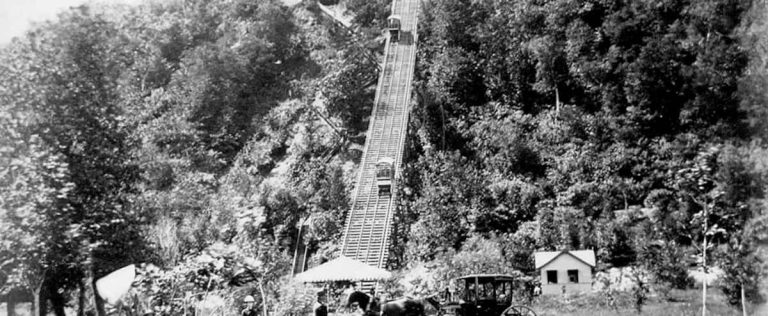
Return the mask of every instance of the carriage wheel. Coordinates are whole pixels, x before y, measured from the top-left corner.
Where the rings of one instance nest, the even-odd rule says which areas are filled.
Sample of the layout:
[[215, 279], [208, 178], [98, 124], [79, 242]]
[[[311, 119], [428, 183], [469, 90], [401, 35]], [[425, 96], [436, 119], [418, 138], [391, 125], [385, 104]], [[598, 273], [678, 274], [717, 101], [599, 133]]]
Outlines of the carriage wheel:
[[519, 306], [511, 306], [504, 311], [501, 315], [502, 316], [536, 316], [536, 313], [530, 308], [526, 306], [522, 305], [517, 305]]

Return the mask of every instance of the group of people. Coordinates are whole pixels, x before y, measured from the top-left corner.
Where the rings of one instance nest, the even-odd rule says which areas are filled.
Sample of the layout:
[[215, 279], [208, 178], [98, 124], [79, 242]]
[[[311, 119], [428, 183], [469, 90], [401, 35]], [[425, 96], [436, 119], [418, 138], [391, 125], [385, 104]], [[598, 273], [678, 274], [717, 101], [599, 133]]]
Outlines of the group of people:
[[[328, 309], [327, 305], [326, 294], [324, 290], [316, 292], [316, 299], [312, 307], [314, 316], [328, 316]], [[255, 305], [255, 300], [253, 296], [247, 294], [243, 300], [244, 307], [239, 316], [259, 316], [259, 313]]]
[[[328, 296], [326, 290], [321, 290], [316, 293], [316, 299], [312, 308], [314, 316], [328, 316]], [[248, 295], [243, 298], [244, 307], [239, 316], [260, 316], [256, 306], [254, 296]], [[353, 296], [362, 294], [354, 285], [350, 285], [347, 289], [345, 289], [341, 296], [345, 302], [349, 302], [354, 301]], [[376, 300], [376, 293], [374, 289], [371, 289], [367, 295], [371, 300], [365, 300], [366, 305], [370, 302]], [[358, 305], [355, 308], [362, 312], [366, 312], [368, 306], [363, 306]]]
[[[341, 293], [340, 298], [341, 299], [340, 306], [345, 306], [351, 309], [352, 312], [361, 312], [367, 315], [366, 313], [370, 312], [370, 308], [373, 304], [373, 302], [377, 302], [376, 292], [373, 288], [367, 293], [361, 292], [354, 284], [350, 285]], [[319, 291], [317, 294], [317, 299], [313, 306], [313, 314], [316, 316], [328, 316], [327, 297], [326, 291]]]
[[[318, 291], [316, 294], [316, 300], [313, 306], [313, 316], [328, 316], [328, 309], [326, 303], [326, 298], [325, 291]], [[255, 300], [253, 296], [248, 295], [243, 298], [244, 307], [239, 316], [259, 316], [258, 311], [255, 305]]]

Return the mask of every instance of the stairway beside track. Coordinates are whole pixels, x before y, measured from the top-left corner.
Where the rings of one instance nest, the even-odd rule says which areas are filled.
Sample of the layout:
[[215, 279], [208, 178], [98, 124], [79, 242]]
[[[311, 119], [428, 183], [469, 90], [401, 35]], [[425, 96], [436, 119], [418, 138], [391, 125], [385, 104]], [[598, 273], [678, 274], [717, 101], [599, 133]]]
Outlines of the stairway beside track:
[[308, 248], [306, 244], [303, 240], [307, 230], [309, 226], [305, 224], [306, 220], [302, 220], [298, 228], [298, 235], [296, 241], [296, 245], [292, 269], [292, 276], [305, 271]]
[[[394, 203], [399, 175], [408, 120], [412, 81], [415, 63], [417, 35], [417, 19], [420, 0], [395, 0], [392, 5], [392, 13], [401, 16], [401, 32], [400, 41], [393, 41], [387, 38], [384, 62], [380, 74], [372, 114], [369, 125], [357, 181], [352, 200], [352, 207], [347, 217], [342, 245], [342, 254], [379, 268], [384, 268], [389, 254], [390, 238], [395, 207]], [[391, 190], [392, 194], [379, 194], [376, 181], [375, 168], [378, 160], [385, 157], [393, 158], [395, 172]]]

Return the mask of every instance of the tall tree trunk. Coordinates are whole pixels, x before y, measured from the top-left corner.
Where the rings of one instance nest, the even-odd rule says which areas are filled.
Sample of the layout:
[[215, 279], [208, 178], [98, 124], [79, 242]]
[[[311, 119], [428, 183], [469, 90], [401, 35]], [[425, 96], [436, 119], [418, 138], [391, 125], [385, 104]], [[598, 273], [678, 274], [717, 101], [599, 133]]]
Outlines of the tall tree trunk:
[[703, 282], [702, 301], [702, 316], [706, 316], [706, 303], [707, 283], [706, 276], [705, 274]]
[[42, 281], [41, 284], [37, 287], [33, 296], [34, 297], [33, 306], [32, 311], [33, 309], [33, 315], [42, 316], [46, 316], [47, 310], [47, 291], [43, 289]]
[[6, 303], [6, 314], [9, 316], [16, 316], [15, 311], [15, 301], [12, 295], [9, 295], [7, 300]]
[[85, 316], [86, 298], [86, 281], [81, 279], [78, 285], [79, 290], [78, 297], [78, 307], [77, 316]]
[[557, 87], [557, 85], [555, 85], [555, 98], [556, 96], [555, 105], [555, 113], [556, 121], [559, 117], [560, 103], [559, 90]]
[[106, 316], [105, 302], [104, 301], [100, 296], [97, 289], [96, 284], [96, 279], [97, 278], [93, 277], [93, 272], [90, 273], [92, 273], [91, 284], [93, 292], [94, 300], [95, 305], [97, 313], [98, 316]]
[[40, 315], [44, 316], [46, 308], [45, 307], [45, 299], [43, 291], [43, 286], [45, 281], [48, 274], [48, 270], [43, 270], [38, 276], [32, 275], [28, 279], [27, 287], [32, 289], [32, 300], [31, 315], [36, 316]]
[[266, 293], [265, 292], [262, 284], [263, 280], [259, 279], [258, 284], [261, 296], [262, 296], [262, 307], [263, 316], [268, 316], [268, 309]]
[[747, 316], [746, 308], [746, 304], [744, 287], [744, 283], [742, 282], [740, 288], [742, 313], [743, 316]]
[[64, 308], [66, 302], [64, 296], [59, 292], [57, 288], [52, 286], [47, 288], [49, 298], [54, 312], [56, 316], [66, 316]]
[[442, 121], [441, 130], [441, 149], [444, 150], [445, 150], [445, 141], [446, 143], [445, 136], [445, 112], [444, 107], [442, 103], [440, 103], [441, 117], [441, 123]]
[[707, 267], [707, 243], [708, 221], [708, 207], [705, 203], [704, 208], [703, 228], [704, 234], [703, 238], [702, 259], [702, 270], [704, 275], [702, 287], [702, 316], [706, 316], [706, 307], [707, 285], [708, 270]]

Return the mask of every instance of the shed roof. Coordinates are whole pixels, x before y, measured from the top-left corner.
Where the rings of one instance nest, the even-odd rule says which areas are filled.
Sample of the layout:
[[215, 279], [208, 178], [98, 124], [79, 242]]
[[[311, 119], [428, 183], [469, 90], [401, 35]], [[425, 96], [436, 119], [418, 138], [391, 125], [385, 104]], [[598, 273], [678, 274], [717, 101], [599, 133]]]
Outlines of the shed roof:
[[578, 260], [583, 262], [589, 266], [594, 267], [596, 263], [595, 255], [593, 250], [573, 250], [569, 251], [566, 250], [562, 251], [558, 251], [538, 252], [534, 253], [535, 268], [538, 269], [546, 265], [554, 260], [558, 257], [564, 254], [570, 255]]

